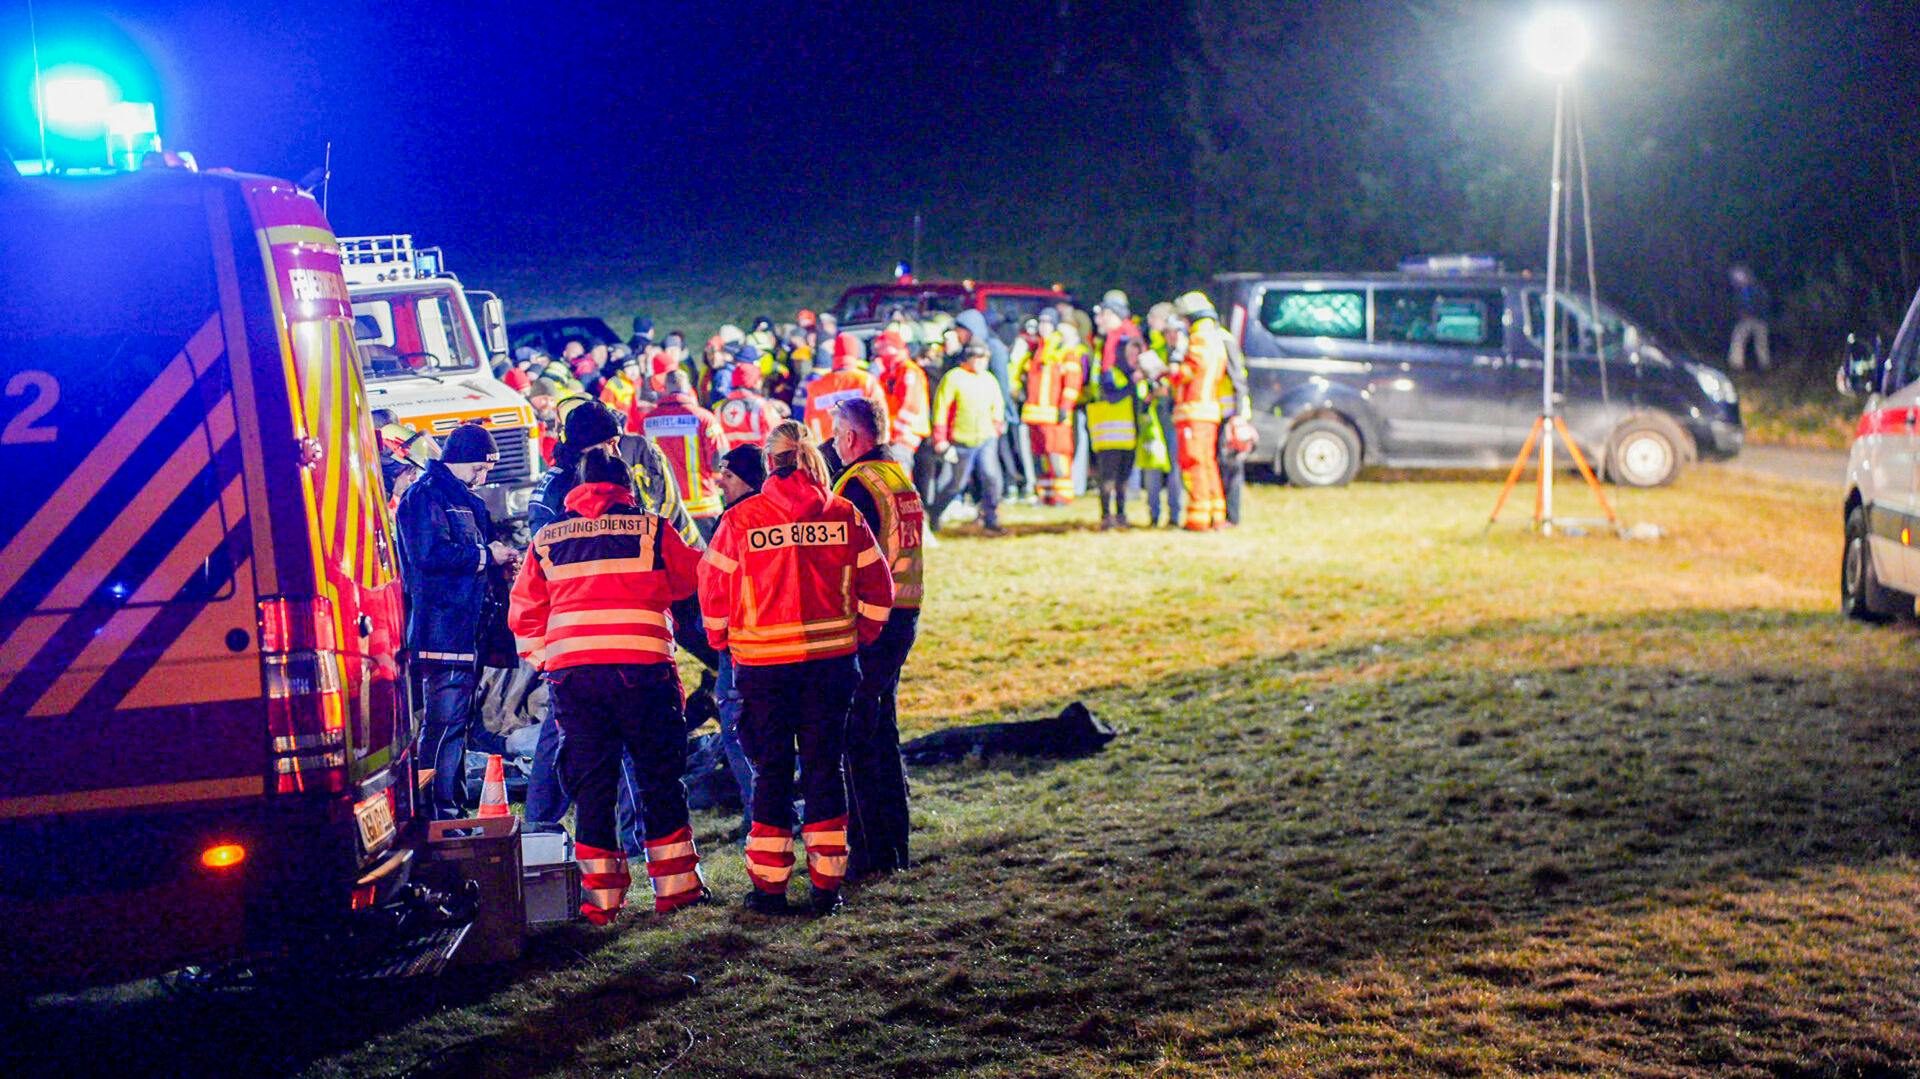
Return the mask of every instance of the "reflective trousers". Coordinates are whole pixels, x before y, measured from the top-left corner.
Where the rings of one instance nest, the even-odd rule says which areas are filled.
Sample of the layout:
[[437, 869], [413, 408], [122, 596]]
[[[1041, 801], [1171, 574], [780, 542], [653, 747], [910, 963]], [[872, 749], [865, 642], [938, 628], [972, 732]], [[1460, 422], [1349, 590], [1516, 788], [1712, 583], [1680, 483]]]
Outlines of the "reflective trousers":
[[815, 888], [837, 889], [845, 876], [847, 857], [847, 791], [843, 762], [849, 713], [860, 678], [860, 667], [854, 655], [778, 665], [735, 665], [734, 678], [745, 707], [740, 726], [741, 743], [754, 768], [752, 823], [746, 847], [747, 870], [756, 888], [769, 893], [784, 893], [793, 866], [795, 766], [800, 768], [798, 787], [805, 800], [802, 838], [806, 841], [810, 876]]
[[[620, 851], [615, 827], [615, 801], [623, 753], [631, 758], [638, 787], [649, 872], [654, 882], [656, 909], [668, 910], [699, 898], [700, 888], [682, 777], [685, 768], [686, 736], [682, 692], [673, 663], [630, 665], [596, 665], [565, 669], [552, 676], [553, 718], [563, 733], [558, 762], [564, 785], [576, 802], [576, 837], [583, 868], [583, 891], [599, 893], [587, 901], [609, 918], [624, 902], [626, 856]], [[588, 885], [586, 876], [594, 876], [600, 887]]]
[[845, 756], [849, 794], [849, 873], [854, 876], [909, 868], [909, 791], [899, 747], [896, 698], [902, 670], [916, 638], [919, 610], [895, 608], [876, 642], [859, 650], [860, 680], [852, 705], [848, 725]]
[[1037, 494], [1043, 505], [1067, 505], [1073, 501], [1072, 467], [1075, 450], [1074, 428], [1072, 422], [1027, 425], [1035, 465]]
[[1178, 463], [1181, 469], [1185, 500], [1184, 527], [1189, 530], [1207, 530], [1226, 523], [1224, 496], [1218, 462], [1218, 422], [1181, 421], [1176, 423]]

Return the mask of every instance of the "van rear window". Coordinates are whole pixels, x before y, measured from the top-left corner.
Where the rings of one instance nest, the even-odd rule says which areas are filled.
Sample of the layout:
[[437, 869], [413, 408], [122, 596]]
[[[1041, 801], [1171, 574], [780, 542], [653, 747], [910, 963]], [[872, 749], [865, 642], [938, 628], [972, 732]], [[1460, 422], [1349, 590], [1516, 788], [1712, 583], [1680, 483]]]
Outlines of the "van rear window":
[[1355, 340], [1364, 339], [1366, 334], [1365, 299], [1361, 291], [1268, 290], [1261, 303], [1260, 320], [1270, 334], [1283, 337], [1326, 337]]
[[207, 549], [207, 536], [226, 534], [220, 495], [240, 469], [205, 204], [196, 199], [160, 200], [124, 197], [127, 191], [86, 190], [10, 200], [0, 219], [0, 467], [9, 478], [0, 506], [0, 612], [11, 615], [95, 606], [201, 601], [219, 596], [232, 581], [226, 543], [213, 556], [180, 566], [181, 551]]

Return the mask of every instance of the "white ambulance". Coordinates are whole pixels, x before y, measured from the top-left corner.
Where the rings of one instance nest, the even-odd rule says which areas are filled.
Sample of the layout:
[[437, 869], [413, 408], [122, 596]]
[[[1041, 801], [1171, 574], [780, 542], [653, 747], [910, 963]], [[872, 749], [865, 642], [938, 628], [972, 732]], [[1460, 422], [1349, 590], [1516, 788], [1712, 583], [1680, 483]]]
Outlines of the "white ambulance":
[[[439, 437], [472, 420], [492, 430], [501, 460], [479, 492], [499, 522], [525, 517], [531, 490], [539, 472], [538, 427], [529, 401], [493, 375], [492, 359], [508, 350], [503, 304], [495, 295], [466, 288], [447, 270], [439, 248], [415, 248], [410, 234], [340, 238], [342, 268], [349, 290], [357, 345], [371, 410], [389, 409], [402, 424]], [[473, 300], [480, 302], [481, 319], [475, 320]]]
[[1911, 619], [1915, 613], [1915, 596], [1920, 593], [1920, 453], [1920, 298], [1915, 299], [1889, 349], [1851, 337], [1838, 380], [1842, 391], [1867, 397], [1851, 448], [1843, 510], [1846, 532], [1841, 578], [1842, 607], [1847, 616], [1867, 622]]

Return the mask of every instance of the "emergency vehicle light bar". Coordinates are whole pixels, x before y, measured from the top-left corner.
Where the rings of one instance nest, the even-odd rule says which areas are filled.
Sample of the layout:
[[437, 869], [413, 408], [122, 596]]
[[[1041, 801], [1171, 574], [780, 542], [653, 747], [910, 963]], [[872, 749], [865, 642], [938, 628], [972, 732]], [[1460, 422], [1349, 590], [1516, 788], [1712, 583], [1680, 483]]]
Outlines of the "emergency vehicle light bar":
[[410, 233], [338, 238], [343, 274], [352, 285], [439, 277], [445, 274], [443, 251], [438, 247], [415, 249]]
[[1447, 255], [1419, 256], [1403, 259], [1399, 265], [1399, 271], [1405, 273], [1458, 274], [1490, 274], [1503, 272], [1503, 267], [1497, 256], [1486, 254], [1451, 254]]

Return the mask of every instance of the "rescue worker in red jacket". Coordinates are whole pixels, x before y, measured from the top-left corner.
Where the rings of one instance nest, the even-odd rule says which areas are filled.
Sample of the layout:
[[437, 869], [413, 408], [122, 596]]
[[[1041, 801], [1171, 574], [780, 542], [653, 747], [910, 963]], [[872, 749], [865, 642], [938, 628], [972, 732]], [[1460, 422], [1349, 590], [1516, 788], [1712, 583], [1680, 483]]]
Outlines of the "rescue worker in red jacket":
[[1076, 328], [1070, 324], [1061, 324], [1048, 335], [1039, 349], [1027, 356], [1024, 371], [1015, 371], [1016, 379], [1025, 387], [1020, 419], [1028, 429], [1037, 476], [1036, 485], [1041, 502], [1046, 505], [1069, 505], [1073, 500], [1072, 464], [1075, 454], [1074, 412], [1082, 389], [1087, 351]]
[[582, 456], [578, 485], [566, 497], [567, 513], [538, 530], [512, 589], [508, 621], [524, 658], [543, 671], [551, 686], [554, 719], [565, 734], [558, 761], [565, 786], [576, 802], [577, 857], [582, 875], [582, 914], [596, 925], [608, 924], [623, 906], [631, 875], [615, 829], [615, 798], [623, 753], [630, 754], [640, 788], [647, 867], [658, 913], [700, 902], [707, 892], [698, 865], [681, 775], [685, 766], [686, 738], [682, 691], [674, 656], [670, 605], [696, 591], [699, 555], [664, 518], [636, 507], [626, 464], [605, 448], [595, 447]]
[[884, 419], [888, 414], [886, 397], [878, 379], [865, 370], [865, 351], [859, 340], [847, 334], [841, 334], [834, 339], [832, 347], [832, 369], [806, 386], [802, 420], [813, 433], [816, 443], [824, 443], [832, 438], [832, 410], [840, 401], [854, 397], [862, 397], [872, 402]]
[[768, 432], [782, 420], [779, 410], [761, 393], [762, 379], [758, 366], [741, 364], [734, 367], [731, 374], [731, 389], [717, 407], [716, 412], [730, 448], [746, 445], [763, 446]]
[[918, 448], [931, 432], [930, 388], [926, 372], [913, 358], [896, 332], [890, 330], [876, 337], [873, 349], [876, 371], [887, 407], [885, 415], [887, 426], [882, 431], [882, 444], [891, 448], [903, 465], [911, 463]]
[[697, 403], [685, 372], [669, 371], [664, 381], [666, 392], [640, 419], [643, 432], [658, 447], [672, 473], [684, 504], [703, 540], [711, 538], [723, 506], [716, 480], [721, 458], [730, 447], [717, 417]]
[[908, 869], [910, 828], [907, 784], [899, 747], [896, 698], [902, 671], [915, 640], [923, 592], [923, 505], [907, 472], [880, 439], [881, 421], [867, 402], [857, 399], [842, 402], [835, 410], [835, 448], [845, 465], [836, 479], [833, 492], [846, 498], [865, 520], [879, 544], [894, 580], [894, 603], [880, 637], [859, 651], [860, 681], [849, 717], [846, 755], [850, 807], [849, 877]]
[[860, 678], [857, 651], [878, 639], [890, 615], [894, 590], [886, 560], [865, 521], [849, 502], [830, 493], [827, 466], [808, 427], [789, 419], [770, 433], [766, 447], [767, 477], [759, 493], [730, 506], [698, 570], [705, 629], [714, 648], [728, 650], [745, 711], [740, 728], [741, 743], [754, 767], [752, 821], [746, 845], [747, 868], [754, 887], [746, 896], [746, 908], [766, 915], [787, 913], [786, 889], [793, 865], [795, 769], [797, 759], [806, 812], [800, 835], [805, 842], [814, 913], [830, 914], [840, 905], [839, 890], [847, 869], [847, 794], [843, 763], [848, 715]]

